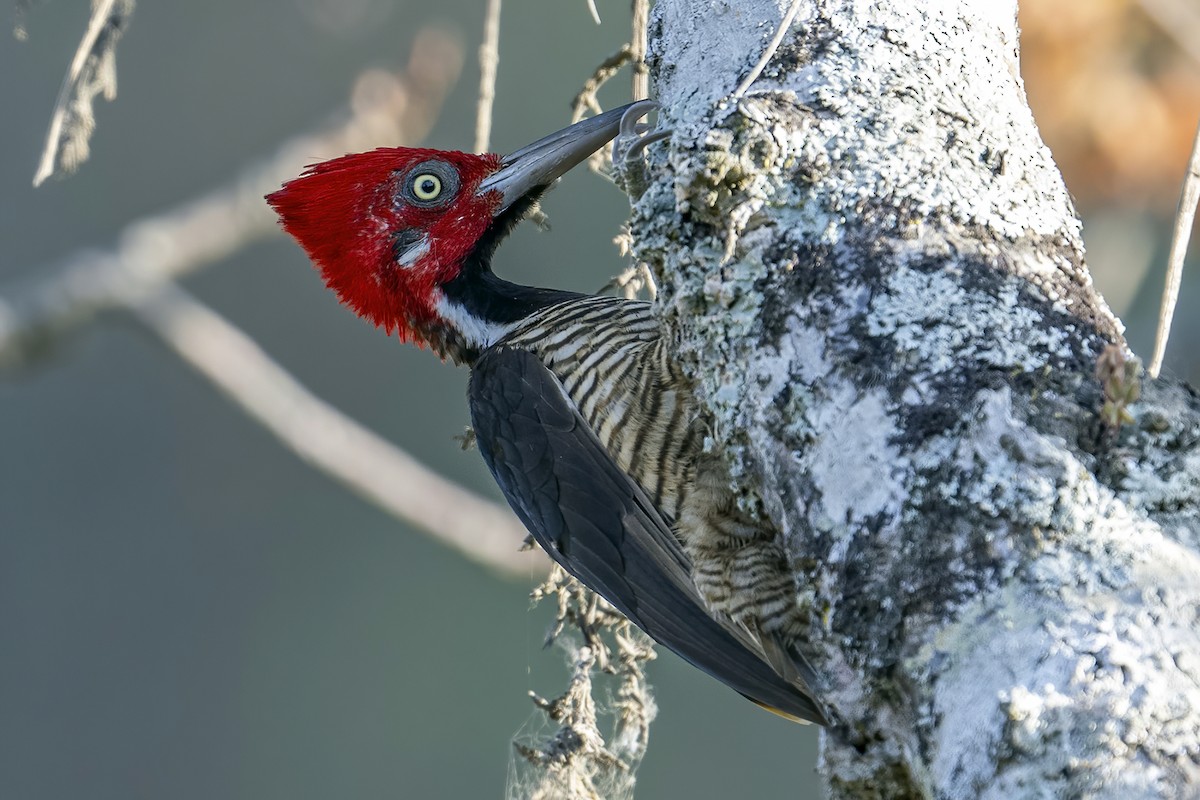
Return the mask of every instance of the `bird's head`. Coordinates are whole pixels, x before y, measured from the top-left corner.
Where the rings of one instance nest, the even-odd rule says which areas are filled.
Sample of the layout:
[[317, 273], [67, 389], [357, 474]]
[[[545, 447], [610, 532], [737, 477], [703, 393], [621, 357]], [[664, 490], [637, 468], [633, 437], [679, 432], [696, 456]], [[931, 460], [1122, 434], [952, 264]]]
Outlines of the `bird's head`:
[[474, 330], [492, 323], [474, 318], [459, 299], [465, 282], [490, 276], [489, 263], [494, 249], [553, 182], [615, 136], [625, 109], [618, 108], [558, 131], [506, 157], [412, 148], [384, 148], [318, 163], [266, 198], [280, 216], [283, 227], [303, 246], [331, 289], [359, 315], [400, 338], [440, 348], [449, 331], [477, 347], [486, 335]]

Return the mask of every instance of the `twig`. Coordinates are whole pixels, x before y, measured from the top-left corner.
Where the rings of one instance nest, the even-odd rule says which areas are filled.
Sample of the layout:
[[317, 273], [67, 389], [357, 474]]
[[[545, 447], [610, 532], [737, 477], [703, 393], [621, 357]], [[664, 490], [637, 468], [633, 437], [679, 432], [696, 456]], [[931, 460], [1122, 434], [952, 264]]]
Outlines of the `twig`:
[[177, 209], [130, 225], [113, 253], [78, 255], [47, 279], [9, 301], [0, 299], [0, 362], [27, 359], [106, 308], [127, 308], [165, 340], [174, 350], [300, 456], [392, 514], [414, 523], [477, 561], [509, 573], [528, 574], [531, 559], [516, 552], [525, 532], [509, 512], [443, 479], [311, 394], [237, 329], [172, 283], [172, 279], [208, 265], [277, 230], [275, 220], [261, 197], [312, 161], [387, 143], [414, 143], [427, 133], [461, 67], [462, 52], [456, 41], [435, 29], [418, 33], [409, 67], [401, 78], [374, 70], [359, 77], [353, 92], [350, 120], [325, 134], [300, 137], [283, 144], [275, 156], [246, 171], [231, 185]]
[[789, 30], [797, 14], [802, 0], [793, 0], [784, 16], [775, 34], [755, 66], [733, 93], [732, 97], [736, 100], [743, 96], [750, 87], [758, 78], [776, 52], [786, 34]]
[[93, 100], [100, 93], [110, 102], [117, 96], [115, 59], [116, 45], [134, 10], [134, 0], [93, 0], [89, 23], [62, 84], [51, 118], [45, 146], [33, 182], [35, 188], [52, 175], [72, 172], [87, 159], [89, 152], [89, 139], [95, 127]]
[[[598, 90], [619, 71], [621, 67], [632, 59], [633, 50], [629, 44], [625, 44], [617, 51], [604, 60], [595, 70], [572, 101], [572, 123], [582, 120], [589, 111], [595, 114], [602, 113], [602, 108], [597, 97]], [[600, 148], [588, 158], [588, 168], [596, 173], [603, 175], [607, 173], [611, 162], [609, 158], [610, 148]]]
[[164, 283], [145, 295], [127, 297], [128, 309], [182, 358], [297, 455], [389, 513], [415, 525], [476, 562], [505, 573], [527, 576], [533, 566], [544, 569], [544, 560], [517, 551], [527, 532], [510, 512], [445, 479], [311, 393], [263, 351], [250, 337], [174, 284]]
[[474, 152], [483, 153], [488, 149], [491, 129], [499, 53], [498, 49], [501, 8], [501, 0], [488, 0], [485, 21], [483, 39], [479, 52], [481, 74], [475, 134]]
[[633, 0], [630, 48], [632, 63], [632, 100], [636, 101], [649, 98], [649, 71], [646, 61], [649, 8], [649, 0]]
[[594, 0], [587, 0], [587, 6], [596, 25], [601, 25], [602, 23]]
[[262, 198], [309, 163], [348, 152], [386, 144], [414, 143], [428, 132], [461, 68], [462, 50], [455, 40], [433, 29], [417, 35], [409, 67], [400, 78], [378, 70], [365, 73], [355, 83], [349, 120], [325, 134], [298, 137], [283, 144], [275, 156], [246, 170], [229, 186], [170, 211], [130, 224], [123, 232], [113, 253], [80, 253], [28, 290], [7, 299], [0, 296], [0, 366], [30, 359], [102, 310], [122, 304], [125, 297], [194, 271], [223, 258], [255, 240], [276, 233], [278, 224]]
[[596, 114], [601, 113], [602, 109], [596, 97], [598, 90], [619, 71], [621, 67], [632, 59], [633, 55], [632, 48], [627, 43], [599, 64], [572, 101], [572, 122], [579, 122], [589, 110]]
[[1160, 310], [1153, 354], [1148, 372], [1151, 378], [1157, 378], [1161, 369], [1181, 284], [1184, 262], [1200, 196], [1200, 127], [1198, 127], [1187, 172], [1184, 178], [1168, 259], [1167, 272]]
[[592, 75], [588, 78], [572, 101], [572, 122], [579, 122], [589, 111], [596, 114], [601, 113], [602, 109], [597, 98], [598, 90], [627, 63], [633, 63], [632, 99], [636, 101], [647, 98], [649, 90], [649, 72], [645, 62], [649, 7], [649, 0], [634, 0], [631, 30], [631, 41], [609, 56], [597, 66]]

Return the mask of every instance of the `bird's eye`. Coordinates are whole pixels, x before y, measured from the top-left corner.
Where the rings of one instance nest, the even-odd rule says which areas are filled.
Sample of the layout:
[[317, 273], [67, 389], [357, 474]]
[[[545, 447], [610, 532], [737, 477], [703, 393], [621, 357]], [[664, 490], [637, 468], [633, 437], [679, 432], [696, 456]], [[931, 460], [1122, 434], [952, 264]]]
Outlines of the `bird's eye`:
[[438, 176], [427, 172], [415, 176], [412, 182], [412, 194], [419, 200], [427, 202], [437, 200], [442, 191], [442, 181]]
[[401, 178], [397, 200], [401, 204], [429, 208], [441, 207], [452, 201], [457, 193], [460, 185], [457, 171], [448, 163], [439, 159], [430, 159], [414, 166]]

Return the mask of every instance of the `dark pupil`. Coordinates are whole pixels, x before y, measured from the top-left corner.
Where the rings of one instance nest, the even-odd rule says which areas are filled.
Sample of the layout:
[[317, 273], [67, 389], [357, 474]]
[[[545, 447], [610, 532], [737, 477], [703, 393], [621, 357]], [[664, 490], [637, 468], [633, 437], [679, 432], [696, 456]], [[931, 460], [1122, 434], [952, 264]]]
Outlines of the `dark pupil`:
[[420, 189], [423, 193], [428, 194], [433, 192], [436, 187], [435, 183], [431, 178], [426, 178], [421, 181]]

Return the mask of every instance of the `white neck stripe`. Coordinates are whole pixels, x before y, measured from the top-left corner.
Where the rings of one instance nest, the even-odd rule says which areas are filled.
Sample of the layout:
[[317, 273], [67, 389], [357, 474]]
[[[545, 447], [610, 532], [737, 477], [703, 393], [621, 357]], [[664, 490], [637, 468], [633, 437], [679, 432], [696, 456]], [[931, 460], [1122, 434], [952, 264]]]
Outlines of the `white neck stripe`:
[[489, 347], [511, 330], [512, 325], [496, 323], [484, 320], [472, 315], [465, 307], [448, 299], [445, 295], [440, 293], [435, 303], [435, 310], [444, 321], [461, 334], [468, 345], [482, 349]]

